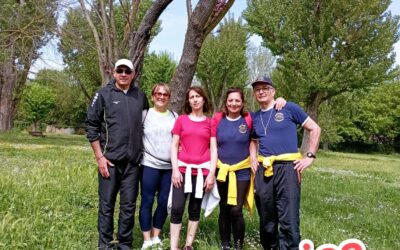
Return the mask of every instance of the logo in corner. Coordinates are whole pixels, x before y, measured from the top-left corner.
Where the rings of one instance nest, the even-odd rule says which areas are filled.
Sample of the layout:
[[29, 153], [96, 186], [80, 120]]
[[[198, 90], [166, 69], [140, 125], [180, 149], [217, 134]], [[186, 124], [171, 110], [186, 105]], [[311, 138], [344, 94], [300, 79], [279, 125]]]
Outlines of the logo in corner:
[[[318, 247], [316, 250], [366, 250], [366, 247], [363, 242], [357, 239], [348, 239], [344, 241], [343, 241], [337, 246], [333, 244], [324, 244]], [[299, 246], [299, 250], [315, 250], [314, 248], [314, 244], [311, 240], [305, 239], [300, 242]]]

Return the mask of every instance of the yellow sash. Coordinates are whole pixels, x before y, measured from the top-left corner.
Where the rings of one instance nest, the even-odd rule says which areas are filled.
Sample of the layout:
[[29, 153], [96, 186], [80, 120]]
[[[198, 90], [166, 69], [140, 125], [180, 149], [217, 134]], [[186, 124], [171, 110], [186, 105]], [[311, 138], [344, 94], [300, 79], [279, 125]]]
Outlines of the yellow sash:
[[[217, 177], [217, 181], [226, 182], [226, 178], [229, 172], [228, 195], [227, 204], [235, 206], [237, 205], [237, 188], [236, 175], [235, 171], [251, 168], [250, 163], [250, 159], [249, 157], [244, 160], [236, 164], [232, 165], [225, 164], [218, 160], [217, 166], [219, 170]], [[246, 198], [244, 204], [249, 211], [251, 215], [253, 210], [254, 204], [254, 182], [253, 173], [251, 173], [250, 185], [246, 194]]]
[[291, 153], [281, 154], [276, 156], [274, 155], [266, 157], [259, 155], [258, 157], [258, 161], [262, 163], [265, 169], [264, 175], [267, 177], [269, 177], [273, 175], [273, 163], [276, 161], [291, 161], [298, 160], [302, 158], [302, 156], [300, 152], [296, 152], [298, 153]]

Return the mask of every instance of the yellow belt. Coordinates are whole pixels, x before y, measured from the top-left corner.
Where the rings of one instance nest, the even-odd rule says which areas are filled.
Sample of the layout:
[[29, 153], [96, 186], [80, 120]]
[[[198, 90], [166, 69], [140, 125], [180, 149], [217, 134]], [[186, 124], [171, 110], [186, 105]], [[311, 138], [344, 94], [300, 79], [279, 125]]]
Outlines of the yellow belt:
[[[250, 159], [249, 157], [244, 160], [238, 163], [233, 165], [225, 164], [218, 160], [217, 166], [219, 170], [217, 177], [217, 180], [221, 182], [226, 182], [226, 178], [229, 172], [228, 195], [227, 200], [227, 204], [235, 206], [237, 205], [237, 192], [236, 171], [251, 168], [250, 163]], [[253, 210], [254, 204], [254, 182], [253, 173], [251, 173], [250, 185], [246, 194], [245, 204], [244, 205], [250, 212], [251, 215]]]
[[276, 156], [274, 155], [266, 157], [259, 155], [258, 157], [258, 161], [262, 163], [265, 169], [264, 175], [267, 177], [269, 177], [273, 175], [273, 163], [276, 161], [293, 161], [298, 160], [302, 158], [302, 156], [300, 152], [296, 152], [298, 153], [291, 153], [281, 154]]

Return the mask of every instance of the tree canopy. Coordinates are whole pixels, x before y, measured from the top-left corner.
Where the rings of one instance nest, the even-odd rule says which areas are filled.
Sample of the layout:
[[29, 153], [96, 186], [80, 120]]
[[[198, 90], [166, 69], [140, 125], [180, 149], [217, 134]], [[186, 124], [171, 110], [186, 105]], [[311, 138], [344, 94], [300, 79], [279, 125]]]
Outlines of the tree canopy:
[[0, 49], [2, 53], [0, 53], [0, 131], [8, 130], [12, 127], [15, 113], [21, 97], [29, 71], [33, 62], [38, 58], [40, 49], [51, 39], [56, 27], [56, 17], [57, 1], [49, 0], [17, 1], [5, 0], [0, 3]]
[[[87, 99], [91, 99], [92, 95], [96, 89], [109, 81], [112, 76], [113, 65], [118, 58], [127, 58], [129, 50], [129, 42], [133, 37], [140, 23], [152, 4], [150, 0], [144, 1], [136, 1], [133, 3], [122, 1], [118, 3], [113, 3], [108, 7], [95, 0], [90, 8], [83, 4], [69, 9], [66, 16], [66, 22], [62, 25], [61, 29], [59, 49], [62, 53], [64, 62], [67, 66], [68, 70], [78, 82]], [[150, 34], [153, 36], [158, 33], [160, 29], [159, 24], [155, 24]]]
[[399, 17], [391, 14], [387, 9], [391, 0], [373, 0], [369, 1], [357, 0], [351, 2], [343, 0], [338, 1], [280, 0], [248, 0], [248, 6], [244, 15], [250, 27], [251, 31], [261, 36], [265, 45], [278, 57], [277, 68], [274, 79], [281, 91], [290, 98], [303, 103], [310, 115], [316, 120], [320, 104], [342, 93], [378, 84], [393, 79], [396, 71], [393, 67], [394, 59], [393, 45], [399, 40]]
[[40, 125], [44, 122], [51, 110], [55, 105], [55, 95], [51, 88], [47, 86], [42, 85], [38, 83], [33, 82], [24, 89], [23, 97], [21, 101], [21, 116], [23, 120], [33, 123], [33, 131], [42, 130]]
[[243, 87], [247, 85], [248, 77], [247, 66], [246, 49], [248, 38], [248, 34], [245, 26], [240, 19], [237, 22], [232, 15], [223, 21], [220, 25], [216, 33], [207, 37], [202, 48], [197, 67], [196, 75], [211, 100], [214, 112], [220, 109], [223, 104], [225, 93], [229, 87]]
[[160, 82], [169, 83], [176, 69], [176, 62], [172, 60], [170, 56], [167, 52], [163, 52], [159, 54], [153, 52], [145, 56], [143, 68], [141, 78], [141, 88], [147, 95], [150, 101], [151, 90], [154, 84]]

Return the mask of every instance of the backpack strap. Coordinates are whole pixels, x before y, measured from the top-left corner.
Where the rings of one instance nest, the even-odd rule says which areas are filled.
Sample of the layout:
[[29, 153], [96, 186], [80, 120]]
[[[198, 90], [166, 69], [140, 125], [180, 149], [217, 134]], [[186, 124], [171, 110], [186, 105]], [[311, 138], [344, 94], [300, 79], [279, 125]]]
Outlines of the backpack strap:
[[222, 112], [216, 112], [213, 117], [213, 118], [215, 121], [216, 128], [218, 127], [219, 123], [221, 120], [223, 116]]
[[[142, 126], [144, 126], [144, 123], [146, 119], [147, 115], [149, 111], [149, 109], [143, 109], [142, 114]], [[143, 117], [143, 113], [144, 111], [144, 115]]]
[[249, 112], [248, 111], [244, 117], [245, 120], [247, 125], [250, 130], [252, 129], [252, 118]]
[[176, 115], [174, 111], [168, 109], [168, 110], [173, 116], [175, 120], [177, 119]]

